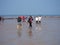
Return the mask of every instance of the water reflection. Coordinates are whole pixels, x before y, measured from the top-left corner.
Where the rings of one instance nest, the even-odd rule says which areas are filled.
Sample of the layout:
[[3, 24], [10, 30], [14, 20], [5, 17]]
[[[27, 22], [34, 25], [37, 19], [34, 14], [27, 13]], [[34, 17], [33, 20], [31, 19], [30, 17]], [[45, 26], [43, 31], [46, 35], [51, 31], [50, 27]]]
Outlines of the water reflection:
[[37, 23], [36, 26], [36, 30], [37, 30], [41, 31], [42, 27], [41, 28], [41, 23]]
[[29, 27], [28, 30], [28, 36], [31, 37], [32, 37], [32, 27]]
[[21, 37], [22, 25], [23, 24], [18, 24], [17, 27], [17, 33], [19, 37]]

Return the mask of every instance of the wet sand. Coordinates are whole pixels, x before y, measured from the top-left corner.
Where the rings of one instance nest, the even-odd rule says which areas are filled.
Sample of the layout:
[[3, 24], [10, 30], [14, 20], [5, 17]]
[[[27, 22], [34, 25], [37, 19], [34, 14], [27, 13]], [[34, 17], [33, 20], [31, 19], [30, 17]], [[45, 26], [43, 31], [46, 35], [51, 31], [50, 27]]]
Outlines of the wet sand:
[[22, 25], [18, 25], [17, 20], [15, 19], [11, 20], [13, 19], [8, 20], [4, 20], [4, 22], [2, 23], [0, 23], [0, 45], [60, 45], [60, 18], [52, 18], [42, 17], [41, 23], [40, 24], [36, 24], [34, 19], [33, 23], [33, 27], [31, 29], [28, 24], [29, 23], [23, 22], [22, 21]]

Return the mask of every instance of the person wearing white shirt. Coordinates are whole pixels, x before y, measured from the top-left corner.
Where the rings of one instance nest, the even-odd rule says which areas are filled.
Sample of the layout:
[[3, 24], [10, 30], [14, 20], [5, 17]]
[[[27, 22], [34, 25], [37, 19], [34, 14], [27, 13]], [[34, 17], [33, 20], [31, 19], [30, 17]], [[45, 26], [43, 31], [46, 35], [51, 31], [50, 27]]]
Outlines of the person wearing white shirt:
[[38, 17], [35, 18], [36, 22], [37, 24], [38, 22]]
[[40, 24], [41, 22], [41, 18], [43, 17], [38, 17], [39, 21]]
[[35, 18], [36, 22], [37, 23], [41, 23], [41, 18], [43, 17], [39, 16]]

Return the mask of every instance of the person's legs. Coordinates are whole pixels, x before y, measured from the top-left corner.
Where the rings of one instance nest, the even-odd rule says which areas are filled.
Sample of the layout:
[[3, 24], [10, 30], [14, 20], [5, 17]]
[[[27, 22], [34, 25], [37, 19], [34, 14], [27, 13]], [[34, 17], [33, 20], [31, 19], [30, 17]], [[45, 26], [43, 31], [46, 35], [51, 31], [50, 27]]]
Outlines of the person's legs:
[[41, 23], [41, 21], [38, 22]]
[[35, 22], [38, 23], [38, 21]]
[[30, 27], [32, 27], [32, 23], [30, 23]]

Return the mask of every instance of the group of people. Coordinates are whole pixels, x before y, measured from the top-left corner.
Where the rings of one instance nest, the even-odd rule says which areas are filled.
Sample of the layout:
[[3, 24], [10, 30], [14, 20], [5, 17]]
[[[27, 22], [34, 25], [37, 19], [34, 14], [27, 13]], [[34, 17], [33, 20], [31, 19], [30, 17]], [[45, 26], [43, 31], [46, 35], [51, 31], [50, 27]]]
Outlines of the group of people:
[[[17, 21], [20, 25], [21, 23], [21, 21], [26, 22], [25, 19], [28, 17], [23, 16], [19, 16], [17, 19]], [[32, 27], [32, 25], [33, 17], [31, 16], [30, 15], [27, 21], [28, 22], [30, 27]]]

